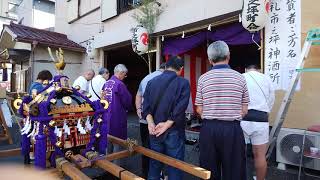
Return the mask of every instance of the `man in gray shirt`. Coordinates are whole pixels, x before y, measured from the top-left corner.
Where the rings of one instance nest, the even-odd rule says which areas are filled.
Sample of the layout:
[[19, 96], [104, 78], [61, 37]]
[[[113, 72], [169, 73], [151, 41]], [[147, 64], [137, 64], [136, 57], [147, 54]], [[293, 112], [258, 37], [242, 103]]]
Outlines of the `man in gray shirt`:
[[[164, 70], [165, 70], [165, 63], [163, 63], [159, 66], [161, 67], [156, 71], [146, 76], [141, 82], [139, 86], [139, 88], [137, 92], [136, 97], [135, 103], [137, 111], [137, 114], [140, 120], [140, 133], [142, 144], [144, 147], [149, 148], [149, 134], [147, 122], [146, 120], [142, 119], [142, 111], [143, 95], [145, 91], [147, 85], [150, 80], [157, 76], [161, 75]], [[149, 162], [149, 158], [145, 156], [142, 156], [142, 164], [143, 172], [146, 179], [148, 176]]]

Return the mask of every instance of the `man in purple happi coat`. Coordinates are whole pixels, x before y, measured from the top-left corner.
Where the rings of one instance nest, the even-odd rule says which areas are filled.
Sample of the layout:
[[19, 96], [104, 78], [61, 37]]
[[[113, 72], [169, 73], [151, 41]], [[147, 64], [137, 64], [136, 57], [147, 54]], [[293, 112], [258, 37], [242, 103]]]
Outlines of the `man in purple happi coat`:
[[[122, 64], [118, 64], [114, 70], [114, 74], [104, 85], [102, 89], [105, 99], [109, 102], [109, 106], [107, 115], [108, 129], [109, 134], [122, 139], [127, 139], [127, 111], [132, 108], [132, 97], [126, 86], [122, 81], [127, 77], [127, 73], [128, 71], [126, 67]], [[109, 143], [107, 150], [108, 154], [115, 152], [117, 152], [121, 150], [119, 145]], [[120, 161], [115, 159], [114, 163], [120, 165]]]
[[127, 77], [127, 68], [122, 64], [120, 64], [115, 67], [114, 71], [114, 75], [105, 83], [102, 89], [104, 94], [105, 99], [109, 102], [108, 115], [107, 113], [108, 121], [109, 134], [117, 137], [123, 139], [127, 139], [127, 111], [132, 108], [132, 97], [126, 86], [122, 81]]

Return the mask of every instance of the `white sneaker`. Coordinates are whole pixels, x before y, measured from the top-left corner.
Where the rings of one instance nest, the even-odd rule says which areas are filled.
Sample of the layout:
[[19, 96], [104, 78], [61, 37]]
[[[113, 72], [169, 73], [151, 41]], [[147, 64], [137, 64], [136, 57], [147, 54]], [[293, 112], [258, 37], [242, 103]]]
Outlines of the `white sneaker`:
[[30, 158], [30, 160], [34, 160], [35, 159], [34, 154], [34, 152], [30, 152], [29, 154]]

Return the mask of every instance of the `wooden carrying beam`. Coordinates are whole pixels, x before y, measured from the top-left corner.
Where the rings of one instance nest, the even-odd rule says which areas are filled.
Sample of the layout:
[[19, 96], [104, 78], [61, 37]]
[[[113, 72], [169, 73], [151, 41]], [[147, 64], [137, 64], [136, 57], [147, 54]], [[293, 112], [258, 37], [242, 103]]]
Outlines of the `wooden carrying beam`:
[[126, 170], [121, 167], [114, 164], [107, 160], [96, 160], [94, 164], [99, 167], [107, 171], [116, 177], [122, 180], [144, 180], [144, 178], [142, 178]]
[[111, 161], [119, 159], [128, 157], [132, 155], [132, 153], [131, 153], [127, 150], [122, 150], [124, 151], [117, 152], [107, 155], [106, 159], [109, 161]]
[[[140, 153], [148, 157], [159, 161], [168, 165], [176, 168], [202, 179], [209, 179], [211, 175], [211, 172], [205, 169], [190, 164], [176, 159], [170, 157], [140, 146], [136, 145], [137, 146], [133, 146], [133, 150], [138, 153]], [[126, 148], [127, 148], [127, 145], [126, 141], [116, 137], [109, 135], [108, 134], [108, 138], [110, 142], [117, 144]]]
[[[98, 159], [93, 161], [93, 164], [105, 170], [113, 175], [118, 178], [122, 180], [144, 180], [144, 179], [136, 175], [109, 161], [105, 159]], [[117, 159], [121, 157], [125, 157], [123, 156], [128, 154], [126, 153], [128, 152], [122, 151], [115, 155], [111, 155], [107, 156], [107, 159]], [[87, 154], [87, 157], [93, 159], [98, 156], [94, 156]]]
[[87, 159], [79, 154], [75, 155], [72, 155], [69, 157], [71, 161], [71, 162], [75, 164], [77, 168], [82, 169], [87, 167], [91, 167], [91, 162]]
[[0, 158], [7, 157], [15, 156], [19, 156], [21, 153], [21, 148], [15, 148], [17, 149], [4, 150], [0, 151]]
[[56, 160], [57, 168], [60, 169], [68, 176], [72, 179], [75, 180], [91, 180], [91, 179], [78, 169], [72, 164], [63, 158], [59, 158], [59, 160]]

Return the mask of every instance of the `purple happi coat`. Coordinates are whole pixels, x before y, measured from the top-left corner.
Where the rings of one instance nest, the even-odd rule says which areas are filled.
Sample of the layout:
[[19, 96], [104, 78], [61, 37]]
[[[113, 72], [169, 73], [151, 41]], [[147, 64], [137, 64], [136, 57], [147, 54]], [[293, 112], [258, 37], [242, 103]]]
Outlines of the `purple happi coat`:
[[109, 106], [107, 115], [108, 121], [109, 134], [117, 137], [122, 139], [126, 139], [127, 137], [127, 111], [132, 108], [132, 97], [125, 84], [115, 76], [113, 76], [104, 84], [103, 89], [105, 95], [105, 99], [109, 102]]

